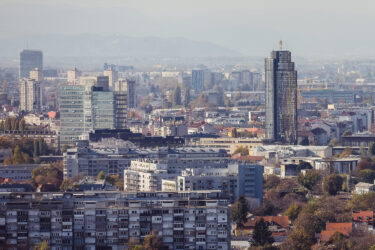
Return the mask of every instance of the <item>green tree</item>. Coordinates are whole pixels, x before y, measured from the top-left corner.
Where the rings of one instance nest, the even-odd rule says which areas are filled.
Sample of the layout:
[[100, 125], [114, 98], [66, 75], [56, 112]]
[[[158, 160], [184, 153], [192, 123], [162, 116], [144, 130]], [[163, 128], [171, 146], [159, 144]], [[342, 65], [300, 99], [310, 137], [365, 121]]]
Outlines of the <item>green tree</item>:
[[371, 142], [369, 145], [368, 150], [368, 155], [371, 156], [375, 156], [375, 142]]
[[177, 85], [174, 90], [173, 97], [173, 102], [174, 106], [180, 106], [181, 104], [181, 89], [179, 85]]
[[317, 171], [313, 170], [310, 170], [305, 173], [306, 174], [300, 173], [298, 174], [297, 179], [298, 183], [310, 190], [312, 190], [313, 186], [318, 183], [321, 178], [321, 176]]
[[241, 196], [240, 196], [236, 202], [232, 204], [230, 210], [231, 218], [232, 222], [233, 222], [237, 224], [245, 223], [247, 220], [247, 214], [249, 211], [249, 207], [245, 197]]
[[272, 244], [274, 241], [272, 234], [269, 230], [268, 227], [263, 218], [260, 219], [260, 220], [256, 222], [252, 236], [253, 242], [255, 246], [263, 246], [267, 244]]
[[39, 142], [38, 140], [34, 140], [33, 145], [33, 157], [36, 158], [39, 156], [40, 156], [39, 147]]
[[365, 170], [360, 170], [358, 174], [358, 176], [362, 182], [370, 183], [374, 183], [375, 175], [375, 171], [370, 169], [363, 169]]
[[159, 250], [168, 249], [163, 243], [163, 238], [160, 236], [159, 236], [157, 231], [155, 230], [145, 237], [144, 242], [144, 249], [147, 250]]
[[4, 122], [4, 129], [7, 130], [11, 130], [11, 119], [8, 117], [7, 116]]
[[352, 134], [352, 132], [348, 129], [349, 130], [345, 130], [342, 135], [343, 136], [351, 136]]
[[63, 180], [63, 174], [61, 170], [51, 164], [49, 165], [40, 165], [39, 167], [32, 170], [32, 177], [31, 181], [33, 185], [37, 187], [38, 185], [45, 184], [50, 184], [54, 185], [57, 190], [58, 190]]
[[312, 167], [310, 163], [308, 162], [302, 161], [301, 160], [297, 166], [297, 171], [299, 172], [304, 169], [312, 169]]
[[25, 119], [23, 118], [22, 118], [19, 123], [19, 129], [20, 131], [24, 131], [26, 127]]
[[47, 241], [45, 240], [44, 239], [41, 243], [37, 244], [34, 248], [34, 250], [49, 250], [50, 248], [50, 247]]
[[342, 191], [343, 182], [343, 178], [339, 175], [333, 174], [325, 177], [323, 181], [323, 191], [328, 194], [331, 195], [336, 195], [341, 189]]
[[12, 117], [11, 122], [11, 130], [16, 131], [14, 130], [18, 130], [18, 119], [16, 117]]
[[292, 204], [291, 204], [287, 211], [285, 213], [286, 216], [288, 216], [289, 220], [293, 221], [298, 218], [298, 216], [302, 210], [302, 205], [299, 203], [294, 203]]
[[102, 171], [100, 171], [97, 177], [98, 180], [104, 180], [106, 178], [104, 172]]
[[187, 108], [188, 107], [191, 100], [190, 93], [190, 88], [186, 88], [188, 89], [185, 89], [184, 104], [184, 106]]

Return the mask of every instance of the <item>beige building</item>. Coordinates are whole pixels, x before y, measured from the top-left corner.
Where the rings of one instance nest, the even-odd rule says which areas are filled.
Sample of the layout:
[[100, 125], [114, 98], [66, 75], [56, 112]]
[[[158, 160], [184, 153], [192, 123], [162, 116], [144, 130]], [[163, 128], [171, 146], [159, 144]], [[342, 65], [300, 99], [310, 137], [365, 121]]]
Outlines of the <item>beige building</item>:
[[73, 68], [73, 69], [68, 71], [67, 74], [67, 82], [71, 84], [75, 84], [78, 80], [81, 75], [81, 70], [80, 72], [77, 68]]
[[32, 79], [41, 83], [44, 80], [43, 73], [39, 68], [34, 68], [34, 70], [31, 70], [30, 73], [30, 79]]
[[240, 147], [245, 147], [249, 149], [249, 154], [252, 155], [254, 147], [263, 146], [263, 143], [261, 139], [255, 138], [235, 138], [225, 137], [221, 137], [219, 138], [200, 138], [199, 145], [200, 146], [215, 148], [223, 149], [227, 151], [228, 153], [233, 154], [236, 149]]
[[117, 71], [112, 69], [109, 69], [104, 71], [104, 76], [108, 76], [109, 78], [109, 88], [112, 89], [116, 81], [117, 83], [118, 79], [118, 73]]
[[41, 109], [41, 103], [42, 105], [41, 98], [42, 98], [41, 91], [40, 82], [39, 82], [34, 79], [22, 79], [20, 82], [20, 110], [28, 112], [36, 111], [40, 111]]

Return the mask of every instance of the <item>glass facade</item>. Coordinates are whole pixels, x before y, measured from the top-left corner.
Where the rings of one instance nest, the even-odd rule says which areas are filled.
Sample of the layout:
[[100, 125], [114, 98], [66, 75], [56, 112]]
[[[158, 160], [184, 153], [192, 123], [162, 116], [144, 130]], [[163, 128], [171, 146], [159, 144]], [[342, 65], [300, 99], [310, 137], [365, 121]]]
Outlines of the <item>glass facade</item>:
[[270, 57], [265, 59], [266, 102], [266, 138], [288, 144], [295, 144], [297, 141], [297, 72], [295, 69], [294, 64], [291, 60], [291, 51], [273, 51]]

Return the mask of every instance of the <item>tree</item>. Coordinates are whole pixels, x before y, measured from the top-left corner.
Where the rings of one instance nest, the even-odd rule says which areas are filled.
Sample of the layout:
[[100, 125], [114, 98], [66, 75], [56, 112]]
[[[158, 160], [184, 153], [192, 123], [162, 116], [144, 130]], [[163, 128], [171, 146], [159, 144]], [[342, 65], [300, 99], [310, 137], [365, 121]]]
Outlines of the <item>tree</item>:
[[74, 185], [73, 181], [68, 179], [64, 179], [62, 182], [62, 183], [59, 188], [60, 188], [60, 190], [64, 192], [69, 191], [73, 191], [74, 189]]
[[51, 164], [49, 165], [40, 165], [39, 167], [32, 170], [32, 177], [31, 181], [33, 185], [37, 187], [38, 185], [45, 184], [49, 184], [54, 185], [57, 190], [58, 190], [63, 180], [63, 174], [61, 170]]
[[343, 152], [340, 156], [340, 158], [344, 158], [350, 156], [352, 153], [352, 149], [350, 147], [346, 147]]
[[299, 172], [304, 169], [312, 169], [312, 167], [310, 163], [308, 162], [302, 161], [301, 160], [297, 166], [297, 171]]
[[13, 156], [12, 160], [13, 164], [20, 164], [25, 163], [24, 157], [23, 157], [20, 146], [18, 145], [17, 145], [14, 150]]
[[105, 179], [105, 175], [103, 171], [100, 171], [97, 177], [98, 180], [104, 180]]
[[341, 189], [342, 191], [343, 179], [340, 175], [333, 174], [325, 177], [323, 181], [323, 191], [328, 194], [331, 195], [336, 195]]
[[285, 213], [286, 216], [288, 216], [289, 220], [293, 221], [298, 218], [298, 216], [302, 210], [302, 205], [299, 203], [294, 203], [292, 204], [291, 204], [287, 211]]
[[352, 249], [353, 245], [353, 243], [348, 239], [347, 239], [348, 237], [343, 235], [343, 234], [339, 232], [335, 232], [331, 237], [330, 236], [329, 243], [334, 245], [335, 247], [335, 249], [346, 250]]
[[0, 131], [4, 131], [4, 121], [1, 121], [0, 124]]
[[249, 207], [245, 198], [246, 197], [240, 196], [236, 202], [232, 204], [230, 209], [231, 215], [231, 219], [233, 223], [239, 224], [243, 223], [247, 221], [247, 214], [249, 211]]
[[185, 107], [187, 108], [189, 105], [191, 97], [190, 96], [190, 88], [186, 88], [188, 89], [185, 89], [184, 104]]
[[155, 230], [144, 238], [144, 249], [147, 250], [159, 250], [168, 249], [163, 243], [163, 238], [157, 234], [159, 233]]
[[18, 130], [18, 121], [16, 117], [12, 117], [11, 122], [11, 130], [16, 131], [14, 130]]
[[179, 85], [177, 85], [174, 90], [173, 98], [173, 102], [174, 106], [180, 106], [181, 104], [181, 89]]
[[9, 117], [6, 117], [5, 121], [4, 122], [4, 130], [11, 130], [11, 121]]
[[45, 240], [44, 239], [41, 243], [37, 244], [34, 248], [34, 250], [49, 250], [50, 248], [50, 247], [47, 241]]
[[20, 131], [24, 131], [26, 127], [25, 119], [23, 118], [22, 118], [19, 123], [19, 129]]
[[371, 156], [375, 156], [375, 142], [371, 142], [369, 145], [368, 150], [368, 155]]
[[360, 171], [359, 170], [358, 176], [362, 182], [370, 183], [374, 183], [375, 175], [375, 171], [370, 169], [365, 169]]
[[260, 220], [255, 223], [254, 232], [253, 230], [252, 238], [255, 246], [263, 246], [267, 244], [272, 244], [274, 241], [272, 234], [269, 230], [268, 227], [263, 218], [260, 219]]
[[352, 134], [351, 130], [347, 129], [349, 130], [345, 130], [342, 135], [343, 136], [351, 136]]
[[332, 139], [331, 139], [328, 145], [328, 146], [333, 147], [337, 145], [338, 143], [338, 141], [336, 137]]
[[265, 180], [264, 187], [266, 190], [269, 189], [276, 188], [281, 182], [281, 181], [280, 177], [279, 177], [275, 175], [268, 175]]
[[234, 152], [234, 154], [236, 154], [240, 153], [242, 155], [240, 156], [245, 156], [249, 155], [249, 151], [247, 147], [245, 146], [240, 146], [239, 148], [238, 146]]
[[306, 174], [300, 173], [298, 174], [297, 179], [298, 183], [310, 190], [312, 190], [313, 186], [318, 183], [321, 178], [321, 176], [317, 171], [313, 170], [310, 170], [305, 173]]
[[38, 140], [34, 140], [33, 145], [33, 157], [35, 158], [39, 156], [40, 155], [39, 148], [39, 142]]

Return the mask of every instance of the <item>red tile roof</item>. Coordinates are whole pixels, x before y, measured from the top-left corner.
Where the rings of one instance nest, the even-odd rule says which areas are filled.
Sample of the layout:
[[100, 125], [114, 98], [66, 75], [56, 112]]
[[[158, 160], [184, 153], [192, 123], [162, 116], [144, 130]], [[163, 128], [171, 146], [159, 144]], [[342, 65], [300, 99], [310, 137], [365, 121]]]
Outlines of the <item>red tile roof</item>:
[[329, 240], [334, 233], [337, 232], [344, 234], [342, 235], [350, 236], [348, 235], [352, 232], [353, 224], [351, 223], [328, 223], [327, 221], [326, 226], [326, 230], [323, 230], [321, 233], [321, 241], [329, 241]]
[[353, 211], [352, 216], [353, 221], [358, 222], [373, 222], [374, 220], [374, 212], [372, 211]]

